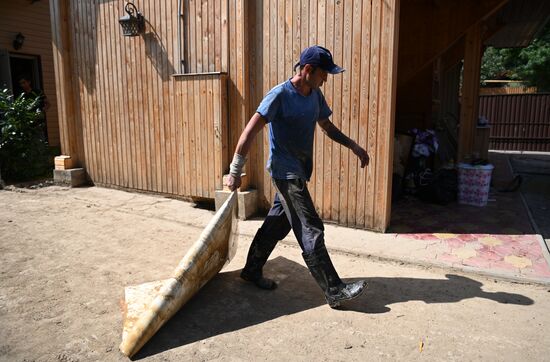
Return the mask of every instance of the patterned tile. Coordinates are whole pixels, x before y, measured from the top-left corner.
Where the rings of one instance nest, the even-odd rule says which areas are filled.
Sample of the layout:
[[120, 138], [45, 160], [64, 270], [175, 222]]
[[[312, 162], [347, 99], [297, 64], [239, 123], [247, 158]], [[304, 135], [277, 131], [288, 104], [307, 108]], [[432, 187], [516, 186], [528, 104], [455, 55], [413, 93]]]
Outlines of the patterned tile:
[[458, 249], [453, 249], [452, 254], [463, 260], [471, 258], [477, 256], [477, 251], [474, 249], [466, 246]]
[[503, 241], [498, 239], [497, 237], [491, 236], [485, 236], [487, 237], [483, 237], [479, 238], [479, 242], [487, 246], [495, 246], [503, 244]]
[[437, 255], [436, 260], [446, 263], [450, 265], [455, 264], [460, 264], [462, 261], [463, 260], [454, 255], [446, 253], [442, 253], [444, 254]]
[[444, 240], [445, 239], [452, 239], [457, 237], [459, 235], [452, 233], [436, 233], [434, 234], [433, 234], [436, 238]]
[[479, 255], [486, 260], [490, 262], [495, 261], [503, 260], [503, 256], [500, 255], [490, 248], [486, 246], [485, 246], [478, 250], [478, 255]]
[[[442, 206], [421, 202], [410, 196], [406, 196], [392, 204], [391, 224], [388, 232], [407, 232], [406, 238], [420, 244], [419, 251], [425, 246], [426, 258], [431, 258], [451, 266], [464, 263], [470, 267], [487, 269], [509, 273], [513, 271], [517, 275], [528, 275], [533, 277], [550, 278], [550, 267], [544, 256], [538, 237], [532, 227], [520, 194], [516, 192], [506, 193], [493, 192], [489, 197], [493, 200], [484, 207], [478, 207], [453, 203]], [[399, 233], [397, 239], [403, 236]]]
[[550, 278], [550, 268], [546, 261], [544, 259], [541, 263], [541, 261], [535, 263], [532, 267], [532, 273], [534, 276]]
[[490, 268], [495, 270], [496, 271], [513, 271], [519, 274], [519, 269], [517, 268], [513, 265], [506, 262], [502, 260], [503, 261], [498, 261], [490, 262]]
[[486, 259], [482, 257], [476, 256], [478, 257], [473, 257], [466, 259], [462, 261], [462, 264], [467, 266], [476, 267], [483, 269], [489, 269], [491, 265], [490, 266], [490, 262]]
[[504, 258], [505, 262], [515, 266], [515, 267], [520, 269], [524, 268], [528, 266], [532, 266], [532, 262], [529, 258], [521, 256], [513, 255], [509, 255]]

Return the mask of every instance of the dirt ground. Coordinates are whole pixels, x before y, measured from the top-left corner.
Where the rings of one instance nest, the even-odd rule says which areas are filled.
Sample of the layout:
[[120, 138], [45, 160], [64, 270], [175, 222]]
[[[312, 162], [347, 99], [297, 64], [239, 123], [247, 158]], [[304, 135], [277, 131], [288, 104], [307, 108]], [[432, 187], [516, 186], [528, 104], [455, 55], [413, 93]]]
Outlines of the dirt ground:
[[[439, 269], [422, 268], [398, 263], [386, 263], [346, 254], [333, 254], [333, 261], [343, 278], [366, 277], [369, 283], [368, 291], [340, 312], [326, 307], [321, 293], [306, 269], [296, 246], [279, 244], [265, 271], [280, 283], [276, 291], [261, 291], [241, 281], [239, 275], [251, 237], [242, 236], [236, 258], [152, 338], [135, 359], [146, 361], [265, 361], [448, 360], [550, 361], [550, 288], [537, 285], [516, 284]], [[125, 286], [168, 277], [187, 249], [196, 239], [212, 215], [211, 211], [195, 208], [190, 203], [158, 197], [93, 187], [74, 189], [52, 186], [34, 190], [20, 189], [0, 191], [0, 361], [128, 361], [118, 350], [122, 328], [120, 303]]]

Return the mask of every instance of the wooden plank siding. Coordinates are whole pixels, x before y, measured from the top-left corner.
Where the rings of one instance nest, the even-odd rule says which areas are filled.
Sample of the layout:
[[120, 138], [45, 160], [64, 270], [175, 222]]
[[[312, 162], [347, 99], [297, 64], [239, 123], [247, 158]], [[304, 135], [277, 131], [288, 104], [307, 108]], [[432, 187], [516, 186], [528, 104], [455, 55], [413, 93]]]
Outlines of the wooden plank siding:
[[[176, 95], [181, 101], [175, 103], [175, 117], [178, 121], [176, 127], [181, 131], [181, 142], [177, 142], [177, 155], [184, 156], [178, 160], [177, 174], [181, 177], [178, 181], [181, 185], [177, 194], [186, 196], [214, 198], [215, 189], [222, 189], [222, 176], [228, 165], [228, 131], [226, 75], [211, 74], [207, 75], [177, 76], [174, 83]], [[204, 100], [200, 102], [192, 95], [197, 87], [201, 89], [201, 82], [203, 90], [200, 94]], [[198, 113], [206, 115], [197, 119], [191, 111], [191, 107]], [[199, 177], [198, 169], [201, 170], [200, 176], [206, 173], [207, 177]], [[190, 135], [194, 133], [194, 139]]]
[[[85, 166], [90, 179], [96, 184], [200, 198], [214, 198], [214, 190], [222, 188], [222, 176], [228, 164], [228, 115], [226, 61], [222, 61], [227, 51], [227, 8], [218, 1], [184, 1], [187, 18], [194, 21], [186, 24], [185, 41], [189, 41], [184, 57], [189, 74], [179, 75], [179, 61], [177, 34], [179, 25], [177, 3], [159, 0], [135, 3], [146, 19], [146, 33], [134, 38], [123, 37], [118, 20], [124, 13], [119, 2], [98, 0], [84, 1], [51, 0], [50, 7], [53, 15], [54, 47], [58, 84], [63, 85], [61, 93], [64, 114], [60, 122], [63, 128], [62, 152], [77, 155], [81, 165]], [[78, 144], [74, 139], [81, 139], [81, 151]]]
[[[331, 141], [318, 128], [314, 148], [316, 166], [309, 186], [321, 218], [344, 225], [383, 231], [387, 227], [390, 212], [391, 162], [397, 55], [398, 0], [283, 0], [279, 1], [213, 0], [183, 0], [184, 27], [182, 49], [185, 75], [174, 75], [181, 72], [178, 42], [178, 3], [160, 0], [136, 1], [136, 6], [147, 20], [145, 34], [134, 38], [122, 37], [118, 19], [123, 13], [121, 2], [99, 0], [49, 0], [53, 13], [66, 13], [66, 24], [58, 18], [51, 23], [54, 30], [65, 37], [58, 36], [60, 49], [55, 53], [59, 71], [58, 80], [72, 85], [73, 95], [65, 85], [63, 95], [65, 104], [72, 105], [74, 116], [69, 118], [70, 106], [65, 108], [63, 125], [73, 119], [81, 125], [63, 134], [65, 138], [78, 137], [82, 139], [82, 162], [92, 180], [97, 184], [182, 196], [213, 198], [215, 189], [222, 188], [221, 181], [241, 132], [268, 90], [292, 76], [294, 64], [303, 48], [315, 44], [324, 45], [333, 51], [336, 62], [346, 68], [345, 74], [330, 77], [322, 91], [333, 111], [332, 122], [370, 151], [371, 165], [361, 170], [357, 158], [347, 149]], [[252, 186], [258, 188], [261, 206], [267, 208], [275, 195], [265, 165], [268, 155], [267, 132], [265, 128], [253, 145], [246, 168]], [[63, 148], [78, 153], [77, 145]]]
[[[357, 159], [350, 151], [327, 138], [318, 127], [316, 132], [314, 170], [309, 187], [318, 212], [323, 219], [350, 226], [384, 231], [389, 221], [392, 145], [397, 53], [398, 1], [367, 0], [331, 1], [326, 0], [268, 1], [255, 1], [253, 24], [250, 26], [255, 29], [254, 56], [253, 81], [255, 94], [250, 97], [250, 114], [256, 108], [261, 98], [270, 88], [292, 76], [292, 68], [303, 48], [308, 45], [318, 44], [329, 48], [333, 53], [336, 63], [347, 69], [343, 74], [329, 77], [322, 90], [333, 111], [332, 122], [344, 132], [356, 140], [370, 152], [371, 165], [362, 170]], [[260, 192], [260, 198], [263, 206], [268, 207], [273, 197], [273, 190], [264, 167], [268, 157], [267, 138], [264, 131], [263, 143], [256, 146], [252, 151], [255, 155], [253, 178]], [[231, 150], [236, 140], [232, 139]]]
[[[48, 137], [50, 145], [59, 147], [60, 143], [58, 120], [58, 107], [56, 99], [56, 83], [51, 42], [52, 42], [51, 22], [48, 2], [44, 1], [31, 3], [26, 0], [14, 0], [10, 1], [0, 1], [0, 47], [8, 50], [11, 55], [24, 55], [39, 56], [41, 66], [42, 88], [52, 106], [46, 113]], [[20, 32], [25, 36], [24, 44], [19, 50], [15, 50], [12, 45], [15, 35]]]

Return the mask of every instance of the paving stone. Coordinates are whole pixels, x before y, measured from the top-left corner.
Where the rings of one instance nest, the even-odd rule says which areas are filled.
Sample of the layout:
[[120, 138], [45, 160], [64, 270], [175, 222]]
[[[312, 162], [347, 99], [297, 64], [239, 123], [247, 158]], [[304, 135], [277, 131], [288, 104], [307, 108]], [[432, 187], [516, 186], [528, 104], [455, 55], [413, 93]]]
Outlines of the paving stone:
[[476, 250], [473, 249], [468, 247], [461, 247], [463, 248], [455, 249], [451, 253], [461, 259], [467, 259], [472, 257], [477, 256], [477, 254]]
[[505, 262], [513, 265], [518, 268], [524, 268], [532, 265], [532, 261], [528, 258], [514, 255], [509, 255], [504, 258]]

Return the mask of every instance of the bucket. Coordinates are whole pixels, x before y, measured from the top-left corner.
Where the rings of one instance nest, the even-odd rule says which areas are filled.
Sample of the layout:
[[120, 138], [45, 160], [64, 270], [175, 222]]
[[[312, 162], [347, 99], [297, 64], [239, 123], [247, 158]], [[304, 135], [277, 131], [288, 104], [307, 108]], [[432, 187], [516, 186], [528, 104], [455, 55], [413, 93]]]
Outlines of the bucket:
[[458, 164], [458, 203], [477, 206], [485, 206], [487, 203], [489, 193], [491, 177], [494, 166], [489, 164], [487, 165], [473, 165], [462, 163]]

